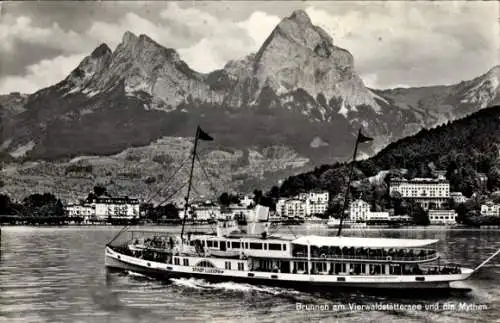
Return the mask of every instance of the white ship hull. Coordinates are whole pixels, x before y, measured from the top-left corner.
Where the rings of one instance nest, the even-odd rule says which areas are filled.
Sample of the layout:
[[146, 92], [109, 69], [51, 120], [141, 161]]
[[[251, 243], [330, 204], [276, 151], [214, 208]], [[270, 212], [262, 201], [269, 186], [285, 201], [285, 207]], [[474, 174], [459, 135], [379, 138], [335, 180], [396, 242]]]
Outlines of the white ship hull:
[[[175, 265], [151, 261], [125, 255], [117, 252], [107, 246], [105, 254], [105, 263], [106, 267], [139, 273], [151, 277], [167, 280], [171, 278], [187, 277], [200, 278], [210, 281], [230, 281], [279, 286], [290, 286], [296, 288], [305, 287], [310, 288], [325, 287], [366, 289], [391, 290], [451, 290], [450, 282], [465, 280], [473, 273], [473, 269], [461, 268], [460, 274], [418, 275], [341, 275], [319, 274], [312, 275], [306, 274], [280, 273], [224, 269], [216, 267], [204, 267]], [[213, 262], [214, 258], [192, 257], [182, 257], [190, 259], [193, 263], [205, 260]]]

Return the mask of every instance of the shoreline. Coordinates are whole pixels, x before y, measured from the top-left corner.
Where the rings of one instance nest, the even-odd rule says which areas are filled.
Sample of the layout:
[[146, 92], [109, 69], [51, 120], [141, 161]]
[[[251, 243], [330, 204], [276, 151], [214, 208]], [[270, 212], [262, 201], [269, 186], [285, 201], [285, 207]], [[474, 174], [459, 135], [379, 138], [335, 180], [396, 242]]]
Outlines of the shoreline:
[[[393, 228], [395, 227], [374, 227], [352, 228], [344, 228], [343, 231], [348, 232], [352, 232], [365, 231], [369, 232], [384, 231], [500, 231], [500, 226], [485, 226], [481, 227], [459, 226], [432, 225], [428, 226], [410, 226]], [[14, 224], [0, 224], [0, 229], [5, 228], [121, 228], [128, 225], [112, 224], [72, 224], [50, 225], [46, 224], [42, 225]], [[163, 224], [134, 224], [129, 226], [134, 227], [147, 227], [170, 228], [180, 228], [181, 224], [171, 223], [165, 223]], [[310, 225], [306, 224], [296, 225], [289, 225], [293, 228], [306, 228]], [[210, 225], [205, 223], [192, 224], [192, 226], [205, 226], [210, 227]], [[337, 230], [337, 228], [329, 228], [324, 226], [324, 230], [329, 232]], [[316, 224], [315, 227], [319, 227]]]

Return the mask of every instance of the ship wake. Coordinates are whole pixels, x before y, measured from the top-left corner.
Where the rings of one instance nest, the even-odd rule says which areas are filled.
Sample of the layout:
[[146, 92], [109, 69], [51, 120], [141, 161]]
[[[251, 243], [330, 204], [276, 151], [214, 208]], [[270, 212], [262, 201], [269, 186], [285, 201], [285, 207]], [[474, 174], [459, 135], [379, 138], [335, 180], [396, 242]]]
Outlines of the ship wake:
[[127, 275], [131, 278], [138, 280], [155, 280], [155, 279], [145, 275], [132, 271], [127, 271]]
[[172, 278], [171, 280], [174, 285], [195, 289], [202, 290], [217, 290], [234, 292], [247, 293], [259, 293], [273, 295], [289, 295], [293, 294], [297, 295], [301, 292], [290, 289], [275, 287], [261, 286], [241, 283], [231, 282], [231, 281], [216, 283], [211, 283], [202, 279], [188, 278], [190, 279], [182, 278]]

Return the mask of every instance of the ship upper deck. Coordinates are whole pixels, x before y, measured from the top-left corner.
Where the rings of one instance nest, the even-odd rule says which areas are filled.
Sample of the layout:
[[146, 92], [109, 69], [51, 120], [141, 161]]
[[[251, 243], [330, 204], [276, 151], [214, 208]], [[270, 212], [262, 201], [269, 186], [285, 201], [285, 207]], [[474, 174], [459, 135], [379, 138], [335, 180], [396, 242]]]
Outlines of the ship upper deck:
[[430, 246], [438, 242], [440, 240], [430, 239], [409, 239], [387, 238], [376, 238], [354, 237], [332, 237], [324, 236], [308, 235], [292, 240], [292, 244], [301, 245], [309, 245], [319, 247], [345, 247], [379, 249], [388, 249], [392, 248], [397, 249], [402, 249], [421, 248]]

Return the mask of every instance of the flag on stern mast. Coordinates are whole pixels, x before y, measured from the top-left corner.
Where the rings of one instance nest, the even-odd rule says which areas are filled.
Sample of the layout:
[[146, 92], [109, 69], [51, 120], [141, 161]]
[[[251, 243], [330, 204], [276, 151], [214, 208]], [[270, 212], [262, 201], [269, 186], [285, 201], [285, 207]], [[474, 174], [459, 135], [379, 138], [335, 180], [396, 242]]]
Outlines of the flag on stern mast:
[[198, 126], [197, 131], [197, 136], [199, 140], [210, 141], [215, 140], [209, 134], [202, 130], [200, 126]]
[[364, 135], [360, 127], [358, 134], [357, 142], [359, 143], [363, 143], [373, 141], [373, 138], [369, 137]]
[[196, 158], [198, 142], [199, 140], [206, 141], [211, 141], [214, 139], [209, 134], [202, 130], [199, 124], [197, 127], [194, 144], [192, 155], [191, 164], [187, 193], [185, 199], [185, 201], [183, 217], [181, 233], [181, 241], [184, 233], [185, 223], [188, 215], [189, 201], [190, 194], [192, 186], [193, 173], [195, 160]]
[[337, 236], [340, 236], [342, 228], [343, 221], [347, 207], [349, 198], [349, 194], [353, 171], [357, 155], [358, 145], [361, 143], [369, 142], [374, 139], [363, 134], [361, 127], [359, 130], [354, 149], [353, 158], [349, 171], [347, 184], [346, 191], [344, 197], [344, 201], [342, 209], [340, 216], [340, 221]]

